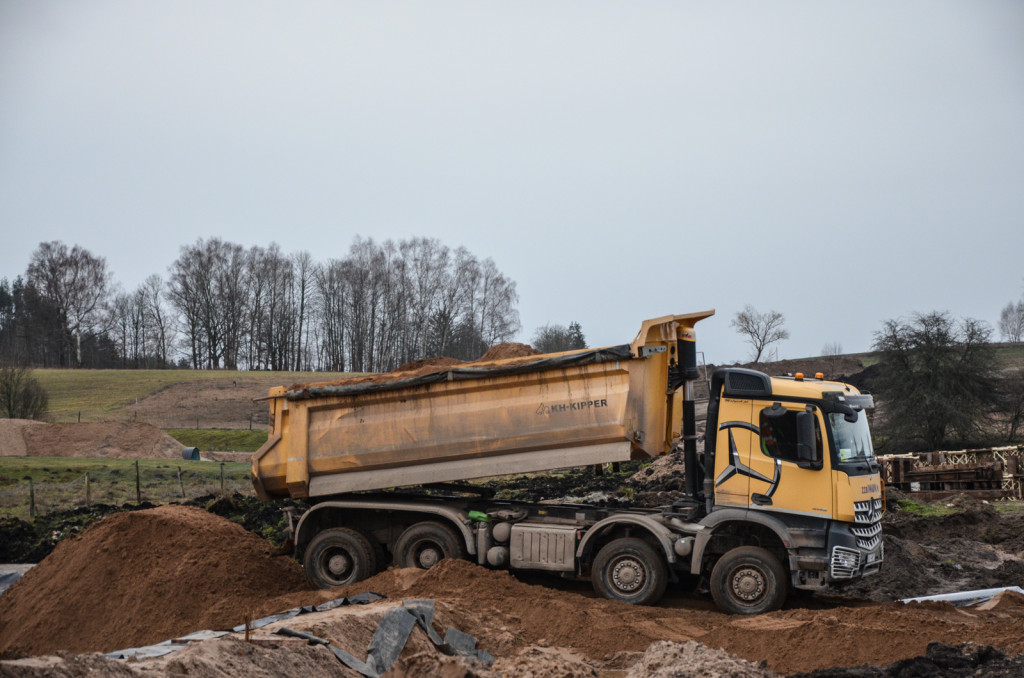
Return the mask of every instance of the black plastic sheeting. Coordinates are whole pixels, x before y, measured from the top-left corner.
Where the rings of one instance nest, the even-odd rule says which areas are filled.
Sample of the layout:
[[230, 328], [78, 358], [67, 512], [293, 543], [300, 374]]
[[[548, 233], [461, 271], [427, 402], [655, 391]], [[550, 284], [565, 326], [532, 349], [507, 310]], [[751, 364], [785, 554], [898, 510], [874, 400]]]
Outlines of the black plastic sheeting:
[[417, 624], [423, 629], [433, 644], [446, 654], [471, 657], [490, 667], [495, 658], [485, 651], [476, 648], [476, 638], [449, 626], [443, 640], [433, 627], [434, 600], [408, 600], [403, 602], [403, 606], [390, 608], [380, 620], [368, 647], [365, 662], [347, 652], [330, 644], [330, 642], [307, 633], [288, 628], [282, 628], [275, 632], [280, 635], [305, 639], [311, 643], [325, 645], [346, 666], [369, 678], [377, 678], [390, 670], [404, 648], [413, 629]]
[[460, 381], [519, 374], [615, 361], [631, 360], [632, 356], [629, 345], [610, 347], [590, 350], [564, 355], [545, 357], [519, 364], [489, 367], [460, 366], [441, 369], [437, 372], [399, 380], [375, 383], [370, 382], [342, 385], [312, 387], [286, 391], [285, 398], [289, 400], [302, 400], [330, 396], [341, 396], [397, 390], [446, 381]]
[[[388, 609], [381, 618], [368, 647], [366, 660], [361, 660], [344, 650], [333, 646], [330, 642], [307, 633], [288, 628], [278, 629], [275, 634], [304, 639], [310, 643], [324, 645], [346, 666], [370, 678], [378, 678], [392, 667], [407, 643], [413, 629], [419, 624], [432, 643], [442, 652], [449, 655], [471, 657], [490, 667], [495, 658], [487, 652], [476, 647], [476, 638], [452, 627], [448, 628], [443, 639], [433, 627], [435, 605], [433, 600], [406, 600], [401, 606]], [[116, 659], [159, 657], [187, 647], [190, 642], [220, 638], [232, 632], [238, 633], [245, 632], [245, 624], [234, 627], [231, 631], [198, 631], [188, 635], [154, 645], [111, 652], [106, 657]], [[294, 608], [249, 622], [248, 629], [256, 629], [303, 614], [330, 610], [345, 605], [365, 604], [385, 598], [379, 594], [368, 592], [349, 598], [339, 598], [319, 605]]]
[[[327, 611], [345, 605], [365, 604], [385, 598], [383, 596], [372, 592], [368, 592], [349, 598], [340, 598], [315, 606], [306, 606], [294, 608], [266, 617], [251, 621], [249, 625], [249, 629], [258, 629], [275, 622], [293, 618], [302, 614]], [[233, 632], [240, 633], [245, 631], [246, 625], [242, 624], [232, 628]]]
[[[221, 637], [231, 632], [240, 633], [245, 631], [246, 625], [242, 624], [229, 630], [213, 631], [208, 630], [198, 631], [182, 637], [149, 646], [120, 650], [108, 653], [104, 656], [115, 659], [159, 657], [184, 648], [192, 641], [206, 640]], [[367, 604], [385, 597], [370, 591], [350, 598], [338, 598], [316, 606], [306, 606], [290, 609], [277, 614], [255, 620], [249, 623], [249, 629], [257, 629], [274, 622], [289, 619], [305, 613], [320, 612], [346, 605]]]
[[0, 593], [2, 593], [11, 586], [23, 576], [23, 573], [19, 572], [14, 573], [0, 574]]

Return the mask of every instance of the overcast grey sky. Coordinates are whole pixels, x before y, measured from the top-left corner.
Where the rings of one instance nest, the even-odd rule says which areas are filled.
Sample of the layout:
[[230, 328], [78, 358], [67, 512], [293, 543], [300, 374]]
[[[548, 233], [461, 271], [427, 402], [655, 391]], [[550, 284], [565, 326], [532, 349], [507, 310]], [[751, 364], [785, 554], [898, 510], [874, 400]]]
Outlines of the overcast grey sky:
[[489, 258], [518, 284], [524, 341], [543, 323], [580, 322], [592, 346], [628, 342], [646, 317], [715, 307], [719, 314], [698, 327], [700, 347], [714, 363], [746, 358], [748, 351], [728, 322], [745, 304], [784, 312], [792, 337], [779, 345], [779, 358], [819, 355], [826, 343], [839, 341], [847, 352], [867, 350], [882, 321], [920, 311], [943, 310], [996, 323], [1001, 308], [1024, 292], [1024, 1], [841, 2], [180, 2], [0, 0], [0, 278], [21, 275], [40, 241], [61, 240], [105, 257], [118, 282], [130, 290], [152, 273], [165, 274], [181, 246], [212, 235], [250, 246], [278, 242], [285, 252], [308, 250], [319, 260], [343, 256], [357, 234], [380, 240], [427, 236]]

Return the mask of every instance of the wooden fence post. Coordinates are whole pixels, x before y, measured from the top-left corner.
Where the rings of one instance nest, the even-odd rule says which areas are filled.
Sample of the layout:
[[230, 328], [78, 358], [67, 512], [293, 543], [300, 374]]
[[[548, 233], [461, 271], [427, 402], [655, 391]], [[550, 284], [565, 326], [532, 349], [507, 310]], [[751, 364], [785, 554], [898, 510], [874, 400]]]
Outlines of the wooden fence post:
[[30, 518], [34, 518], [37, 514], [35, 502], [34, 484], [31, 477], [29, 477], [30, 495]]
[[181, 494], [182, 499], [186, 498], [185, 497], [185, 492], [183, 486], [181, 471], [181, 467], [178, 465], [178, 476], [179, 486]]
[[141, 490], [140, 479], [139, 460], [137, 459], [135, 460], [136, 480], [136, 503], [139, 504], [141, 503]]
[[220, 462], [220, 487], [222, 494], [225, 490], [225, 485], [224, 466], [225, 466], [224, 462]]
[[85, 475], [86, 502], [86, 507], [91, 509], [91, 490], [90, 477], [89, 472], [86, 472]]

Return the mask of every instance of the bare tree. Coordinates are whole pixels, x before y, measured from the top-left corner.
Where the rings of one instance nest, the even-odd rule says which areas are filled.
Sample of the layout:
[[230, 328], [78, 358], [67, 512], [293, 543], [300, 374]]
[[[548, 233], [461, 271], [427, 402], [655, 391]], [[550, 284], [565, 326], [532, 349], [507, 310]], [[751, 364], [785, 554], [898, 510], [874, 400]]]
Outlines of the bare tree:
[[1010, 302], [1002, 309], [999, 324], [1000, 333], [1005, 340], [1012, 343], [1020, 343], [1024, 338], [1024, 299], [1016, 303]]
[[753, 353], [752, 362], [758, 363], [766, 348], [772, 344], [789, 338], [789, 331], [784, 327], [785, 319], [783, 314], [774, 310], [763, 313], [759, 312], [751, 305], [746, 305], [743, 311], [737, 312], [730, 324], [738, 333], [745, 336], [747, 342], [751, 345]]
[[518, 295], [515, 282], [500, 273], [492, 259], [488, 258], [482, 262], [477, 288], [474, 297], [476, 301], [479, 334], [486, 347], [511, 340], [521, 328], [520, 317], [517, 309]]
[[335, 258], [317, 269], [314, 276], [316, 297], [321, 328], [321, 340], [318, 353], [322, 369], [330, 371], [344, 371], [346, 366], [346, 338], [347, 330], [346, 280], [344, 272], [345, 263]]
[[173, 341], [173, 331], [169, 321], [168, 313], [164, 301], [164, 286], [160, 276], [153, 274], [146, 279], [140, 289], [142, 296], [148, 334], [151, 338], [153, 355], [157, 366], [162, 368], [168, 365], [169, 348]]
[[296, 307], [296, 331], [293, 368], [297, 370], [308, 369], [308, 362], [306, 354], [306, 335], [309, 331], [308, 315], [311, 292], [316, 266], [310, 254], [306, 250], [293, 255], [293, 261]]
[[104, 258], [94, 256], [87, 250], [76, 245], [70, 249], [59, 241], [41, 243], [32, 256], [27, 272], [27, 281], [40, 295], [51, 303], [57, 314], [55, 330], [62, 336], [62, 365], [65, 357], [70, 361], [72, 355], [75, 366], [82, 366], [82, 334], [95, 334], [103, 331], [106, 318], [105, 307], [110, 294], [111, 278]]
[[168, 297], [173, 308], [177, 311], [179, 321], [184, 329], [193, 370], [203, 368], [204, 348], [202, 325], [202, 305], [199, 288], [202, 283], [199, 270], [203, 265], [196, 247], [182, 247], [179, 257], [170, 267], [170, 280], [168, 288]]

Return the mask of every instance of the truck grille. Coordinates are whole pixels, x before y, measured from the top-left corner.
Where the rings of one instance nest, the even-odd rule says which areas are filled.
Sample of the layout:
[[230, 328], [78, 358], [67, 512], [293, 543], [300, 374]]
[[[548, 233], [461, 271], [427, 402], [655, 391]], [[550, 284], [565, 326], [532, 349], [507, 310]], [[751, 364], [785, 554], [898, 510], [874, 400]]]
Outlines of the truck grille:
[[881, 499], [873, 499], [854, 503], [855, 511], [855, 526], [850, 529], [857, 538], [857, 545], [862, 549], [869, 551], [874, 549], [881, 540], [881, 514], [882, 503]]
[[830, 571], [832, 579], [849, 579], [855, 576], [859, 569], [860, 561], [860, 553], [855, 550], [837, 546], [833, 550], [830, 566]]

